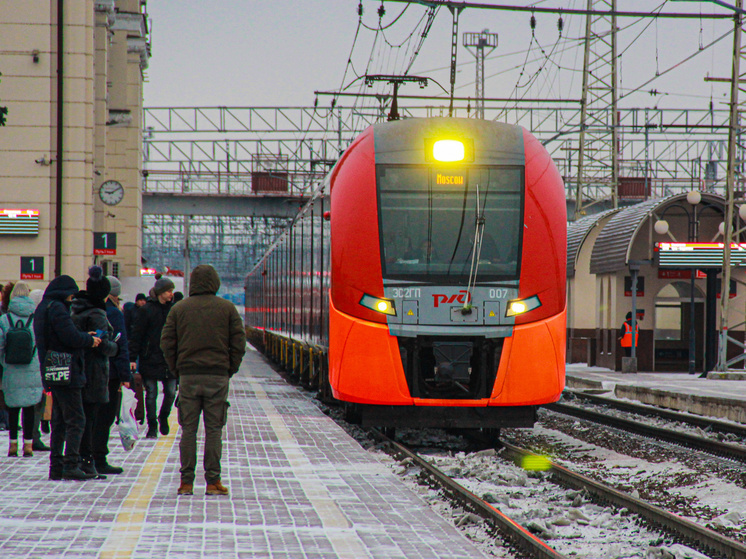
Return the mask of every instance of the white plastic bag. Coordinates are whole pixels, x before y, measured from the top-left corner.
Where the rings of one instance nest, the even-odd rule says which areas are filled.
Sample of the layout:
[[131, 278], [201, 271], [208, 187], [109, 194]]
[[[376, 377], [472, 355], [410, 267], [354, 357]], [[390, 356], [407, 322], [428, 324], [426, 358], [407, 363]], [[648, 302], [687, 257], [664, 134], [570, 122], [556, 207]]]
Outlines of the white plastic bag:
[[121, 401], [118, 425], [117, 425], [122, 445], [125, 451], [131, 451], [139, 437], [138, 424], [135, 417], [135, 410], [137, 406], [137, 401], [133, 390], [122, 387], [121, 396]]

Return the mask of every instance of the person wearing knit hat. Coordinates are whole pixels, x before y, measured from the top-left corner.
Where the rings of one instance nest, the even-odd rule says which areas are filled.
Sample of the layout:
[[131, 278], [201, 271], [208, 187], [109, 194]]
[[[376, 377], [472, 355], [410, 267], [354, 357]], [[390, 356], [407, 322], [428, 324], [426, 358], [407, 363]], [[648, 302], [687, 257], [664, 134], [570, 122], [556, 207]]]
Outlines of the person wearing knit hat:
[[100, 474], [123, 474], [123, 468], [109, 464], [108, 459], [109, 450], [108, 445], [111, 428], [119, 412], [122, 386], [129, 389], [132, 378], [129, 364], [128, 339], [123, 314], [119, 307], [119, 296], [121, 292], [121, 283], [115, 276], [107, 276], [112, 289], [106, 301], [106, 316], [113, 329], [113, 339], [119, 347], [119, 352], [113, 357], [109, 357], [108, 401], [100, 405], [96, 421], [96, 426], [92, 438], [92, 455], [96, 471]]
[[106, 276], [106, 278], [110, 284], [110, 295], [117, 298], [121, 295], [121, 291], [122, 287], [121, 282], [114, 276]]
[[41, 289], [34, 289], [30, 292], [29, 296], [32, 300], [34, 302], [35, 308], [40, 303], [43, 297], [44, 291]]
[[90, 298], [96, 301], [100, 301], [102, 305], [109, 294], [111, 289], [111, 285], [108, 279], [103, 273], [103, 269], [99, 266], [94, 265], [89, 268], [89, 276], [86, 282], [86, 291]]
[[104, 276], [102, 267], [94, 265], [89, 268], [89, 277], [86, 282], [86, 290], [78, 293], [73, 300], [71, 309], [73, 321], [79, 330], [86, 332], [97, 332], [102, 340], [98, 347], [86, 349], [84, 362], [86, 381], [82, 394], [85, 417], [85, 427], [80, 446], [81, 468], [88, 475], [98, 476], [103, 473], [97, 471], [94, 461], [93, 450], [94, 433], [99, 429], [99, 411], [109, 400], [109, 359], [117, 355], [120, 349], [115, 340], [114, 330], [107, 318], [105, 301], [108, 297], [111, 289], [111, 282]]
[[[175, 398], [177, 383], [176, 376], [169, 370], [160, 346], [161, 333], [167, 316], [172, 306], [173, 293], [175, 286], [172, 280], [166, 277], [162, 277], [157, 280], [145, 305], [134, 315], [129, 350], [130, 367], [133, 372], [137, 371], [134, 381], [137, 385], [141, 379], [145, 389], [145, 404], [148, 427], [146, 438], [158, 438], [158, 430], [164, 436], [169, 434], [170, 428], [168, 421]], [[156, 412], [159, 382], [163, 385], [163, 399], [160, 410]]]
[[166, 277], [162, 277], [156, 281], [153, 290], [156, 297], [168, 291], [173, 291], [175, 289], [175, 285], [172, 280]]
[[[41, 436], [41, 431], [47, 434], [50, 432], [50, 425], [49, 420], [44, 419], [44, 414], [47, 402], [47, 395], [35, 406], [34, 426], [32, 431], [33, 443], [33, 451], [49, 451], [50, 447], [43, 442]], [[44, 290], [40, 289], [32, 289], [29, 296], [33, 303], [35, 309], [40, 303], [44, 294]]]

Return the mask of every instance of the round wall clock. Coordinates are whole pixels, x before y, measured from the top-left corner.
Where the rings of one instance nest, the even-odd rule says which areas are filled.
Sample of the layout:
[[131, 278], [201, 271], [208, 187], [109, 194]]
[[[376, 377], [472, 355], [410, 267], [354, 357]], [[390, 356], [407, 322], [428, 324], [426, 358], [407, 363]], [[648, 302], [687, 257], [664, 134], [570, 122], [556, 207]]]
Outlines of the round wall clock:
[[102, 202], [108, 205], [116, 205], [122, 201], [124, 194], [124, 188], [120, 182], [113, 180], [108, 180], [101, 185], [99, 191], [99, 195]]

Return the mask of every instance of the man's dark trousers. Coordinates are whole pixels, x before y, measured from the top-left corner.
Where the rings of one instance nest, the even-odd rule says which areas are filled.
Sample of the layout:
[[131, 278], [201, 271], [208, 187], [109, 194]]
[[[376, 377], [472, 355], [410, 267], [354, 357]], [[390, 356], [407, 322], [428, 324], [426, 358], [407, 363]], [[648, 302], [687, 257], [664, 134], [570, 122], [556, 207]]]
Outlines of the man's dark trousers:
[[60, 474], [65, 470], [69, 471], [78, 467], [80, 446], [85, 426], [85, 418], [82, 397], [82, 388], [58, 388], [52, 387], [53, 407], [51, 425], [51, 439], [50, 472]]
[[[145, 388], [146, 416], [149, 429], [154, 429], [158, 427], [158, 421], [167, 421], [171, 411], [175, 398], [177, 386], [177, 381], [174, 377], [160, 380], [143, 377], [143, 383]], [[160, 381], [163, 385], [163, 399], [160, 410], [156, 416], [158, 390], [158, 384]]]
[[179, 393], [178, 416], [182, 430], [180, 443], [181, 475], [181, 483], [194, 484], [197, 455], [197, 436], [200, 414], [204, 416], [205, 434], [204, 463], [206, 483], [211, 484], [219, 481], [221, 476], [222, 432], [227, 420], [229, 383], [230, 379], [229, 374], [221, 375], [195, 374], [197, 375], [181, 375], [179, 379]]

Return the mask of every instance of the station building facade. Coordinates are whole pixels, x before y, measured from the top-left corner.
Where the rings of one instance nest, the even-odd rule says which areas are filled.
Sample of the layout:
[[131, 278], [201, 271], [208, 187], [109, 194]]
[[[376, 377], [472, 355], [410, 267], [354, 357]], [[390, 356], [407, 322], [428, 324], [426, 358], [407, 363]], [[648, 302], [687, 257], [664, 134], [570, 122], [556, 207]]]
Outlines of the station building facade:
[[[689, 371], [690, 341], [694, 340], [694, 365], [697, 372], [711, 369], [717, 361], [720, 315], [721, 269], [716, 266], [694, 268], [675, 266], [661, 260], [658, 243], [722, 243], [726, 199], [716, 194], [700, 192], [672, 196], [584, 217], [571, 224], [568, 229], [567, 279], [568, 283], [568, 362], [582, 362], [621, 371], [623, 351], [620, 345], [620, 329], [633, 305], [632, 289], [633, 269], [638, 269], [636, 307], [639, 320], [638, 371]], [[729, 305], [730, 336], [744, 342], [744, 317], [746, 313], [745, 273], [743, 268], [733, 268]], [[731, 342], [727, 351], [730, 358], [744, 351]], [[736, 213], [734, 227], [743, 227], [743, 222]]]
[[0, 0], [0, 107], [7, 107], [6, 122], [0, 129], [0, 282], [28, 279], [34, 287], [42, 287], [57, 275], [68, 274], [80, 281], [86, 278], [87, 267], [95, 262], [104, 266], [106, 273], [121, 276], [136, 276], [141, 266], [142, 85], [149, 58], [146, 1], [136, 0]]

